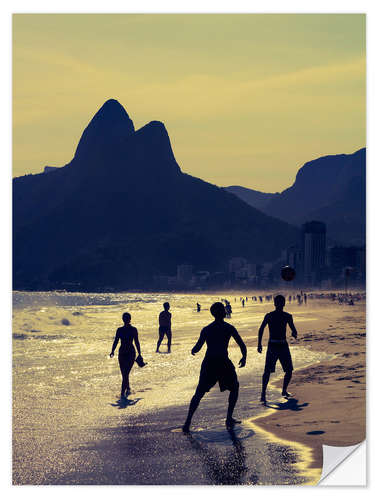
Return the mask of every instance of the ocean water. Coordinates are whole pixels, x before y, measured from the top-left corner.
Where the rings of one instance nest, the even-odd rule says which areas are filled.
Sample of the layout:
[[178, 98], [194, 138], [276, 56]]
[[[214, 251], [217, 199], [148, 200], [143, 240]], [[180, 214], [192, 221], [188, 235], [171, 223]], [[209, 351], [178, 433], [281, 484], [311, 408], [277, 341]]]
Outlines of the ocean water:
[[[65, 443], [73, 442], [78, 434], [82, 441], [102, 426], [115, 429], [126, 421], [134, 425], [140, 415], [153, 414], [172, 407], [188, 405], [199, 377], [199, 371], [205, 348], [194, 357], [190, 353], [202, 327], [213, 320], [208, 310], [211, 304], [225, 296], [212, 294], [201, 295], [179, 294], [102, 294], [45, 292], [41, 293], [13, 292], [13, 422], [14, 466], [16, 473], [21, 464], [30, 463], [30, 467], [35, 467], [35, 484], [43, 482], [43, 471], [56, 467], [56, 450]], [[126, 311], [131, 313], [133, 326], [137, 327], [143, 357], [147, 365], [141, 369], [135, 364], [130, 376], [130, 383], [133, 391], [126, 412], [118, 412], [122, 409], [119, 400], [121, 378], [116, 354], [111, 360], [109, 355], [116, 330], [122, 324], [121, 315]], [[254, 347], [248, 349], [248, 363], [238, 373], [241, 388], [238, 409], [248, 418], [263, 411], [258, 401], [266, 348], [260, 356]], [[273, 308], [271, 303], [252, 302], [250, 298], [243, 308], [238, 295], [225, 297], [232, 303], [233, 315], [228, 321], [236, 327], [245, 342], [256, 335], [264, 314]], [[166, 338], [162, 345], [160, 354], [154, 353], [158, 336], [158, 315], [165, 301], [170, 302], [172, 317], [172, 353], [167, 355]], [[302, 347], [292, 339], [290, 345], [295, 367], [305, 366], [327, 358], [326, 353], [318, 353]], [[204, 441], [211, 440], [225, 415], [220, 413], [210, 425], [215, 430], [197, 437]], [[293, 314], [297, 328], [312, 316], [305, 313], [306, 309], [300, 308]], [[229, 354], [236, 366], [241, 356], [239, 347], [231, 340]], [[221, 396], [215, 387], [206, 398], [216, 398]], [[201, 313], [196, 312], [196, 301], [202, 305]], [[176, 429], [184, 422], [175, 421]], [[275, 375], [282, 374], [279, 367]], [[222, 404], [226, 406], [226, 396]]]
[[[42, 403], [43, 398], [61, 394], [78, 394], [82, 397], [97, 392], [118, 395], [120, 387], [120, 375], [116, 355], [112, 360], [108, 357], [116, 329], [122, 324], [121, 316], [124, 311], [131, 312], [133, 325], [138, 329], [143, 357], [148, 364], [142, 369], [135, 365], [131, 374], [131, 386], [135, 393], [141, 390], [149, 392], [143, 404], [137, 406], [137, 411], [147, 411], [151, 409], [171, 405], [185, 404], [196, 384], [205, 348], [193, 358], [190, 353], [202, 327], [212, 321], [209, 308], [213, 301], [220, 300], [221, 296], [207, 295], [196, 296], [180, 294], [102, 294], [38, 293], [14, 292], [13, 339], [14, 392], [24, 391], [35, 396]], [[238, 330], [244, 339], [255, 336], [265, 313], [273, 308], [270, 303], [259, 304], [248, 301], [244, 308], [230, 296], [233, 309], [233, 317], [229, 320]], [[158, 335], [158, 315], [165, 300], [171, 303], [173, 341], [172, 354], [166, 354], [166, 338], [161, 346], [161, 354], [154, 353]], [[301, 348], [291, 339], [291, 352], [298, 351], [294, 355], [296, 366], [317, 361], [321, 355], [307, 349]], [[254, 350], [249, 352], [247, 366], [239, 371], [239, 375], [247, 375], [249, 371], [261, 374], [265, 355], [260, 356]], [[231, 359], [236, 363], [241, 357], [240, 350], [232, 340], [229, 350]], [[294, 318], [297, 325], [305, 319], [302, 311]], [[202, 306], [201, 312], [197, 314], [195, 307], [197, 299]]]

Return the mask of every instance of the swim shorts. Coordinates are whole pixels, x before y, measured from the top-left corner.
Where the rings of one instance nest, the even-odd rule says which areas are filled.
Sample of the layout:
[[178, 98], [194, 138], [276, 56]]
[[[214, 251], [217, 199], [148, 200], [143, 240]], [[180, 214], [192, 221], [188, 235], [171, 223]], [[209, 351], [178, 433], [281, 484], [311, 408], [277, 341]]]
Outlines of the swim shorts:
[[293, 365], [289, 348], [287, 341], [282, 343], [269, 343], [266, 355], [265, 372], [273, 373], [275, 370], [276, 362], [279, 360], [285, 373], [293, 370]]
[[204, 358], [201, 367], [200, 376], [197, 390], [204, 392], [208, 392], [218, 381], [219, 383], [220, 391], [233, 390], [237, 387], [238, 383], [237, 375], [233, 364], [229, 358]]

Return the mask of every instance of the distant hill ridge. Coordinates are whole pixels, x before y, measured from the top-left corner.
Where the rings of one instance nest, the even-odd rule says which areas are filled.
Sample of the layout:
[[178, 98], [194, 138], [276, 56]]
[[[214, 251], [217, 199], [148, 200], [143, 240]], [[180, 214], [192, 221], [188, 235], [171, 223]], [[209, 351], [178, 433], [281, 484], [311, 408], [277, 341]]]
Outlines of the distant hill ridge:
[[73, 159], [63, 167], [44, 173], [19, 177], [13, 180], [13, 266], [14, 288], [38, 289], [59, 286], [65, 282], [80, 282], [83, 289], [95, 289], [105, 286], [128, 289], [150, 286], [154, 274], [175, 274], [177, 264], [190, 263], [197, 269], [213, 271], [225, 269], [229, 258], [242, 255], [254, 263], [277, 259], [282, 249], [298, 240], [298, 230], [286, 223], [262, 213], [223, 189], [182, 172], [174, 156], [167, 131], [163, 123], [154, 120], [137, 131], [125, 110], [117, 100], [110, 99], [99, 109], [82, 134]]
[[280, 193], [264, 193], [237, 186], [230, 186], [225, 189], [236, 195], [247, 203], [262, 210], [266, 214], [274, 216], [294, 224], [300, 224], [307, 220], [318, 219], [326, 222], [329, 236], [333, 239], [345, 244], [364, 244], [365, 238], [366, 149], [363, 148], [352, 154], [342, 154], [325, 156], [308, 162], [299, 169], [294, 184]]

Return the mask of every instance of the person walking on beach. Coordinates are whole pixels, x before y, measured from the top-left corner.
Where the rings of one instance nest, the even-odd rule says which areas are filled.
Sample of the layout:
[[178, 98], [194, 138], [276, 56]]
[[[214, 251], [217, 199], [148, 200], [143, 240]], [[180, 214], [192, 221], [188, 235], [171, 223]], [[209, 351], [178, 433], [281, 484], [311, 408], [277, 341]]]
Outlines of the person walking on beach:
[[245, 344], [235, 328], [224, 320], [226, 313], [224, 305], [220, 302], [216, 302], [211, 306], [210, 311], [213, 317], [215, 318], [213, 322], [202, 329], [199, 339], [193, 348], [190, 354], [194, 355], [199, 352], [205, 342], [207, 345], [206, 353], [201, 366], [200, 376], [197, 388], [190, 404], [187, 418], [183, 427], [183, 432], [188, 433], [190, 428], [192, 417], [205, 393], [210, 391], [211, 388], [218, 382], [221, 391], [230, 390], [226, 423], [228, 429], [234, 428], [235, 423], [241, 423], [233, 418], [233, 412], [238, 398], [239, 386], [235, 368], [228, 356], [228, 347], [229, 341], [232, 337], [240, 348], [242, 355], [239, 365], [240, 368], [245, 366], [246, 362], [247, 350]]
[[271, 373], [274, 373], [277, 360], [279, 360], [285, 373], [282, 391], [283, 397], [288, 397], [291, 395], [287, 392], [287, 388], [292, 376], [293, 366], [290, 352], [286, 337], [286, 328], [288, 324], [291, 329], [292, 335], [297, 340], [297, 331], [293, 322], [293, 316], [283, 310], [285, 303], [285, 298], [281, 295], [277, 295], [274, 299], [275, 310], [266, 314], [259, 329], [258, 338], [258, 353], [262, 353], [262, 338], [265, 326], [268, 324], [269, 328], [269, 341], [266, 356], [265, 367], [262, 382], [261, 402], [266, 402], [266, 390]]
[[232, 310], [232, 309], [231, 305], [229, 301], [226, 301], [225, 309], [225, 313], [227, 318], [231, 318]]
[[171, 341], [172, 337], [171, 326], [171, 314], [169, 311], [171, 305], [167, 301], [163, 305], [164, 310], [159, 314], [159, 338], [157, 342], [156, 352], [159, 352], [159, 348], [165, 335], [167, 336], [168, 344], [168, 353], [172, 352], [171, 351]]
[[125, 312], [122, 317], [124, 325], [117, 329], [109, 358], [113, 358], [115, 350], [120, 339], [121, 343], [118, 356], [119, 364], [122, 376], [121, 397], [122, 398], [131, 394], [129, 375], [134, 363], [136, 356], [136, 352], [133, 343], [135, 344], [139, 356], [141, 356], [141, 351], [137, 329], [131, 325], [131, 315], [127, 312]]
[[201, 305], [198, 303], [196, 303], [197, 308], [197, 312], [200, 312], [201, 308]]

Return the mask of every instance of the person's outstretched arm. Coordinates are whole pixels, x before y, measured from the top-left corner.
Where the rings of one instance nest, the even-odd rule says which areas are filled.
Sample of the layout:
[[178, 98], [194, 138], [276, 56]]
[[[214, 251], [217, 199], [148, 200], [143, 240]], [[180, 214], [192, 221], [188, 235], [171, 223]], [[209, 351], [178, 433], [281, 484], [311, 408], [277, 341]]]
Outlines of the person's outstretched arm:
[[260, 327], [258, 333], [258, 345], [257, 349], [258, 353], [262, 353], [262, 340], [264, 329], [266, 326], [268, 322], [268, 315], [266, 314]]
[[297, 338], [297, 331], [294, 324], [293, 320], [293, 316], [291, 314], [290, 317], [288, 320], [288, 324], [291, 329], [292, 333], [292, 335], [296, 340]]
[[111, 353], [110, 354], [111, 359], [114, 355], [115, 350], [119, 341], [119, 330], [117, 330], [116, 333], [112, 347]]
[[134, 342], [139, 355], [141, 355], [141, 350], [138, 336], [138, 332], [136, 328], [135, 329], [134, 338]]
[[239, 362], [239, 367], [244, 367], [246, 363], [247, 351], [247, 350], [246, 346], [241, 337], [235, 328], [234, 329], [232, 335], [234, 339], [240, 348], [242, 354], [242, 358]]
[[194, 355], [198, 352], [199, 352], [203, 345], [206, 339], [205, 333], [205, 329], [202, 329], [200, 336], [197, 342], [192, 349], [191, 354]]

